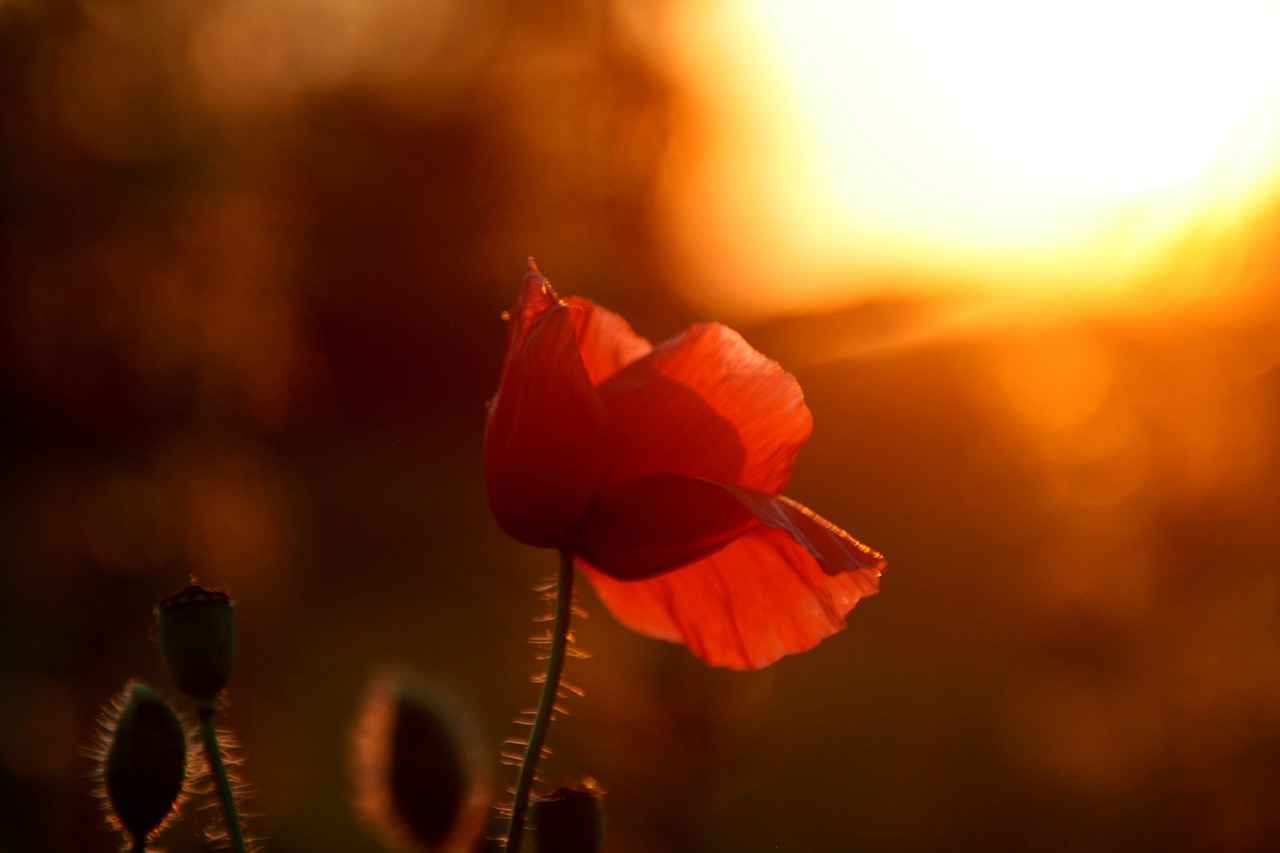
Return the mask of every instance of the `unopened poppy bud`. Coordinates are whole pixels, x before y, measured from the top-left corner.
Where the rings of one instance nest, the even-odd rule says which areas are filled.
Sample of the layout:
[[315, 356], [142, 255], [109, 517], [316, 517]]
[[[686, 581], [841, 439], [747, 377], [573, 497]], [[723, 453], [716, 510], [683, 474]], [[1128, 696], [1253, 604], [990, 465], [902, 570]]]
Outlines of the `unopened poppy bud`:
[[472, 850], [481, 832], [488, 807], [488, 785], [479, 773], [475, 729], [461, 708], [439, 690], [403, 673], [387, 672], [373, 681], [356, 725], [352, 761], [357, 809], [370, 827], [391, 847], [402, 850], [451, 851], [455, 853]]
[[235, 650], [235, 631], [232, 600], [224, 593], [205, 589], [192, 583], [178, 592], [160, 601], [156, 607], [158, 638], [165, 663], [177, 687], [198, 702], [212, 702], [226, 684], [229, 677]]
[[182, 793], [187, 764], [187, 736], [182, 724], [168, 703], [144, 685], [134, 682], [127, 686], [115, 702], [114, 719], [104, 723], [100, 772], [107, 811], [113, 822], [129, 835], [136, 850], [166, 821]]
[[604, 831], [603, 794], [595, 785], [588, 785], [586, 789], [563, 787], [546, 796], [536, 798], [532, 805], [532, 821], [537, 850], [541, 853], [596, 853], [601, 849]]

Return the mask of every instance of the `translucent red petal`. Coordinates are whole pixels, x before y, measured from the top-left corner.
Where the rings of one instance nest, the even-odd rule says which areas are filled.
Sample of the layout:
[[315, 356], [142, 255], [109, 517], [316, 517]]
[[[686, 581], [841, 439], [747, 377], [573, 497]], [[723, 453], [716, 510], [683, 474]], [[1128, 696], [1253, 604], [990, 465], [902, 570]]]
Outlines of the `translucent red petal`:
[[810, 434], [812, 421], [797, 381], [777, 364], [754, 350], [735, 332], [719, 324], [697, 325], [624, 367], [600, 385], [599, 391], [609, 415], [609, 432], [605, 455], [604, 481], [613, 482], [648, 473], [672, 473], [729, 482], [766, 492], [779, 492], [789, 476], [796, 452]]
[[602, 461], [605, 411], [580, 359], [571, 307], [558, 300], [533, 266], [510, 319], [511, 327], [500, 387], [488, 411], [485, 442], [485, 474], [489, 505], [500, 527], [511, 537], [526, 544], [557, 547], [588, 504], [598, 484]]
[[575, 530], [571, 532], [570, 548], [589, 563], [615, 577], [625, 579], [643, 578], [678, 568], [714, 552], [756, 524], [754, 509], [714, 482], [668, 474], [644, 475], [601, 488]]
[[817, 559], [828, 574], [838, 574], [856, 568], [875, 569], [878, 573], [884, 569], [887, 561], [882, 555], [851, 536], [845, 531], [805, 506], [785, 496], [767, 494], [721, 482], [718, 486], [732, 495], [762, 523], [785, 530]]
[[626, 320], [617, 314], [579, 297], [570, 297], [565, 301], [572, 307], [581, 359], [593, 384], [598, 385], [627, 365], [648, 354], [654, 348], [648, 340], [636, 334]]
[[687, 645], [694, 654], [709, 664], [736, 669], [764, 668], [785, 655], [806, 651], [843, 628], [845, 616], [860, 599], [878, 591], [879, 568], [857, 568], [833, 574], [784, 529], [760, 525], [713, 554], [683, 568], [654, 577], [632, 581], [618, 580], [589, 565], [582, 566], [600, 598], [619, 621], [642, 634]]

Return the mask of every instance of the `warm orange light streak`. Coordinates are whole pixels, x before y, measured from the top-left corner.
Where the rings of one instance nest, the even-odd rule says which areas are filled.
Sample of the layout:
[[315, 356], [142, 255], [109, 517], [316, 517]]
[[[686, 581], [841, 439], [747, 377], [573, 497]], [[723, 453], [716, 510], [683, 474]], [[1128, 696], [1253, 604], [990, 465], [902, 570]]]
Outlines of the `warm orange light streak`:
[[905, 281], [959, 284], [995, 293], [1063, 293], [1110, 298], [1130, 293], [1132, 282], [1154, 269], [1172, 244], [1192, 231], [1234, 221], [1274, 185], [1280, 140], [1280, 11], [1264, 0], [1208, 0], [1171, 4], [1140, 0], [1086, 0], [1029, 4], [1012, 0], [869, 0], [845, 5], [812, 0], [761, 0], [755, 3], [711, 2], [686, 6], [671, 27], [673, 54], [704, 120], [672, 157], [673, 230], [696, 265], [697, 299], [717, 308], [746, 314], [815, 307]]

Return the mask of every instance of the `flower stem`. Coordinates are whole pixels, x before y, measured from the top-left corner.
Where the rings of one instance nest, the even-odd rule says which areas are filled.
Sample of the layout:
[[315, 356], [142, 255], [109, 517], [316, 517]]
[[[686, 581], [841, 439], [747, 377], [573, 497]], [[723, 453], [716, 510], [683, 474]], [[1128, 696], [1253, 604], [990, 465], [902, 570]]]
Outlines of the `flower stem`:
[[519, 853], [526, 815], [536, 770], [554, 713], [567, 651], [574, 579], [574, 561], [571, 551], [562, 548], [556, 582], [556, 594], [547, 664], [537, 708], [521, 764], [513, 801], [506, 847], [508, 853]]
[[233, 853], [246, 853], [246, 846], [235, 800], [235, 795], [222, 756], [222, 750], [214, 723], [215, 706], [213, 701], [202, 701], [197, 703], [196, 711], [199, 722], [200, 731], [210, 772], [214, 780], [216, 790]]

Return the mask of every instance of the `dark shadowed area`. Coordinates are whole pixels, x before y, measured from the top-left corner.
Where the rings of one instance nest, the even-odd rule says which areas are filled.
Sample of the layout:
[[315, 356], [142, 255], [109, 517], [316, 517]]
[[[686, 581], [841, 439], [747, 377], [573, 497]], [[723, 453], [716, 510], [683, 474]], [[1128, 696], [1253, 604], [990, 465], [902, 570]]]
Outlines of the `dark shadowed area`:
[[[175, 698], [150, 634], [153, 604], [194, 578], [235, 598], [240, 640], [225, 719], [240, 741], [253, 831], [273, 853], [383, 850], [352, 808], [351, 733], [370, 679], [388, 664], [413, 668], [471, 710], [488, 751], [486, 771], [502, 786], [515, 777], [496, 757], [516, 713], [534, 703], [532, 618], [545, 608], [532, 587], [555, 571], [555, 555], [509, 542], [490, 519], [483, 489], [482, 428], [502, 360], [503, 322], [530, 254], [563, 295], [581, 294], [625, 315], [639, 333], [660, 341], [701, 319], [659, 220], [669, 200], [662, 165], [686, 155], [670, 142], [691, 111], [641, 15], [627, 4], [347, 3], [0, 1], [0, 834], [0, 852], [117, 850], [91, 795], [85, 756], [101, 706], [134, 677]], [[553, 728], [545, 774], [553, 787], [591, 776], [605, 788], [611, 853], [887, 850], [1277, 850], [1280, 834], [1280, 312], [1272, 214], [1235, 229], [1228, 244], [1187, 244], [1185, 263], [1228, 254], [1242, 294], [1235, 303], [1122, 313], [939, 296], [892, 284], [837, 311], [761, 319], [738, 331], [799, 378], [817, 426], [786, 491], [889, 556], [881, 594], [858, 605], [842, 634], [758, 673], [709, 670], [684, 649], [628, 633], [584, 589], [577, 640], [593, 657], [569, 663], [567, 677], [586, 692]], [[164, 850], [198, 850], [208, 811], [165, 835]]]

